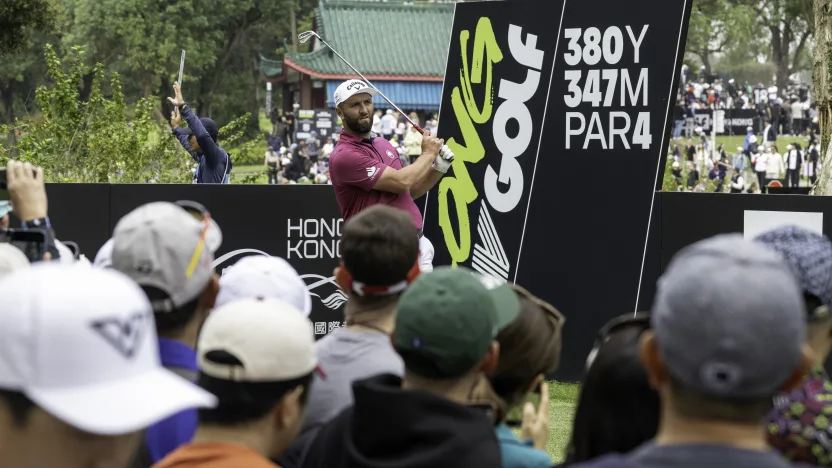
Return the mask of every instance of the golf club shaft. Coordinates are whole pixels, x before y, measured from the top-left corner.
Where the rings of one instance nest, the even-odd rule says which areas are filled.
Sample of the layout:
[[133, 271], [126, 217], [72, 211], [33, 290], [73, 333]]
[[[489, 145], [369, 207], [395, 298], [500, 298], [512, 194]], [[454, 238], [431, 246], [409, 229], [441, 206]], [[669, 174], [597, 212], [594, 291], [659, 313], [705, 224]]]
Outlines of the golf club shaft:
[[178, 83], [181, 88], [182, 85], [183, 74], [184, 68], [184, 64], [186, 52], [183, 48], [181, 55], [179, 71], [178, 79]]
[[409, 116], [397, 106], [388, 98], [369, 80], [358, 70], [354, 67], [330, 45], [318, 35], [314, 35], [350, 68], [357, 74], [383, 98], [387, 102], [397, 111], [420, 133], [424, 133], [424, 131], [421, 127], [411, 120]]

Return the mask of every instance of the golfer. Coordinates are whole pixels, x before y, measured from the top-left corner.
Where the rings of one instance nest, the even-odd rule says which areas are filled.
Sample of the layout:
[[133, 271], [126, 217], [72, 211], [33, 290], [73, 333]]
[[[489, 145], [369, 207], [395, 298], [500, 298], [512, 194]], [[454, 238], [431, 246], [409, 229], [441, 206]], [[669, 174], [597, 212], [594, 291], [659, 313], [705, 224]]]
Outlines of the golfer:
[[[186, 150], [198, 164], [197, 170], [193, 178], [193, 183], [220, 184], [229, 182], [228, 178], [231, 167], [230, 157], [218, 144], [218, 127], [212, 119], [197, 117], [183, 99], [179, 83], [173, 83], [175, 98], [167, 98], [174, 107], [171, 117], [171, 123], [174, 134]], [[179, 125], [183, 117], [189, 126], [185, 129], [180, 129]]]
[[413, 164], [403, 168], [398, 152], [388, 140], [371, 132], [374, 110], [372, 98], [377, 92], [361, 80], [349, 80], [338, 86], [334, 94], [336, 111], [343, 123], [343, 130], [330, 158], [330, 173], [337, 200], [344, 222], [369, 206], [381, 203], [407, 211], [414, 222], [414, 235], [418, 234], [420, 241], [420, 267], [422, 271], [431, 271], [434, 252], [433, 244], [422, 234], [422, 216], [414, 201], [429, 191], [441, 178], [451, 165], [452, 153], [447, 159], [440, 154], [444, 141], [425, 131], [421, 145], [422, 153]]

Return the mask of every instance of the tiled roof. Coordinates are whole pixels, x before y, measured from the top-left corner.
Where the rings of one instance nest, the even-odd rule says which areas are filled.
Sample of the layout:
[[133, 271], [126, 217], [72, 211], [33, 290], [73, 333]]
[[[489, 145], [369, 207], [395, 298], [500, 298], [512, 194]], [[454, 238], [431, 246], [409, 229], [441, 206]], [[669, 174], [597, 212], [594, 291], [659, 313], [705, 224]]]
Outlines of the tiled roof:
[[260, 57], [260, 64], [259, 64], [261, 72], [267, 77], [277, 77], [283, 75], [283, 60], [273, 60], [266, 58], [261, 54]]
[[[321, 2], [321, 8], [316, 9], [316, 25], [318, 34], [370, 79], [393, 79], [398, 80], [441, 81], [443, 77], [453, 18], [453, 4], [431, 4], [383, 3], [351, 1]], [[354, 72], [324, 46], [307, 53], [287, 53], [284, 59], [284, 65], [321, 79], [346, 79], [354, 76]]]

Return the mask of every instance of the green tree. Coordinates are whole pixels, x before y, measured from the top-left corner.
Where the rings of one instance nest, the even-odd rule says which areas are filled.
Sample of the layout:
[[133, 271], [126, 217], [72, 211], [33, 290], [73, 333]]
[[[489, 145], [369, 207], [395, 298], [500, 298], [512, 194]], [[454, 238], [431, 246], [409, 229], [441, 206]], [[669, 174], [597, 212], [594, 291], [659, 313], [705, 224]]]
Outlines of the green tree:
[[4, 158], [14, 153], [17, 158], [44, 167], [49, 182], [184, 182], [188, 179], [190, 159], [171, 138], [161, 138], [165, 130], [151, 117], [155, 101], [143, 98], [134, 106], [128, 106], [121, 91], [120, 77], [116, 72], [109, 76], [109, 85], [112, 95], [106, 98], [100, 87], [106, 76], [101, 65], [94, 68], [89, 98], [83, 101], [79, 99], [79, 85], [86, 70], [83, 64], [84, 50], [79, 47], [72, 48], [64, 61], [60, 60], [50, 44], [45, 49], [45, 61], [51, 86], [40, 86], [36, 94], [43, 118], [19, 119], [6, 127], [18, 136], [16, 146], [0, 147]]
[[0, 59], [5, 54], [17, 53], [26, 45], [32, 31], [48, 29], [53, 25], [55, 18], [52, 6], [48, 0], [3, 0], [0, 4]]
[[714, 55], [727, 53], [740, 54], [746, 59], [750, 59], [759, 48], [759, 37], [754, 32], [753, 12], [744, 5], [733, 5], [727, 0], [697, 0], [693, 5], [693, 10], [690, 20], [686, 45], [686, 52], [696, 56], [705, 68], [706, 73], [711, 74], [713, 70], [712, 60]]
[[[13, 132], [18, 137], [14, 144], [0, 144], [0, 165], [5, 165], [10, 156], [44, 167], [48, 180], [52, 182], [122, 183], [145, 182], [190, 182], [193, 161], [170, 133], [170, 127], [154, 118], [158, 97], [154, 96], [140, 99], [135, 105], [127, 105], [122, 90], [121, 76], [117, 73], [110, 73], [108, 81], [101, 63], [93, 68], [89, 97], [84, 100], [80, 99], [79, 84], [87, 73], [82, 47], [72, 47], [62, 61], [48, 43], [45, 47], [45, 61], [50, 84], [37, 88], [36, 97], [43, 115], [17, 120], [13, 123], [0, 126], [1, 132]], [[220, 128], [220, 142], [223, 146], [235, 148], [234, 152], [242, 159], [251, 157], [250, 152], [255, 151], [256, 143], [243, 141], [243, 129], [249, 118], [247, 114]], [[101, 89], [104, 84], [108, 85], [111, 94], [105, 95]]]
[[810, 1], [804, 0], [728, 0], [729, 6], [747, 8], [752, 12], [751, 17], [757, 24], [760, 30], [765, 31], [768, 35], [768, 40], [770, 44], [768, 58], [776, 66], [776, 84], [780, 90], [785, 89], [790, 75], [802, 69], [808, 69], [810, 64], [805, 63], [806, 55], [805, 51], [814, 30], [814, 19]]

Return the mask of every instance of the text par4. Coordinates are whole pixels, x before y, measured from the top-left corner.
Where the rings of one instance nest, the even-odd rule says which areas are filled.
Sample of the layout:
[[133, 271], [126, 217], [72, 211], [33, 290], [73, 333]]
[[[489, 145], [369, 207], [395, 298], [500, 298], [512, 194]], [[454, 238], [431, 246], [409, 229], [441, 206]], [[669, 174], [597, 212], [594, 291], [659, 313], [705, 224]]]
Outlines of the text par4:
[[[566, 111], [566, 149], [572, 149], [574, 136], [578, 144], [583, 140], [582, 149], [587, 149], [591, 141], [596, 140], [603, 149], [615, 149], [618, 139], [626, 150], [632, 145], [641, 145], [642, 149], [649, 149], [652, 143], [652, 136], [650, 132], [650, 113], [647, 109], [649, 70], [646, 66], [631, 72], [636, 67], [624, 68], [620, 67], [640, 64], [641, 57], [640, 50], [650, 25], [644, 25], [639, 31], [638, 27], [625, 26], [623, 30], [616, 26], [607, 27], [603, 33], [598, 28], [592, 27], [586, 29], [570, 28], [564, 30], [564, 39], [568, 40], [563, 56], [567, 66], [584, 68], [565, 70], [564, 77], [567, 82], [567, 92], [564, 96], [564, 102], [568, 108], [575, 108], [585, 102], [600, 111], [584, 112]], [[633, 47], [632, 63], [621, 64], [626, 47]], [[615, 106], [627, 111], [607, 111], [603, 110]], [[604, 67], [586, 70], [587, 65]], [[636, 112], [639, 107], [646, 109]]]

